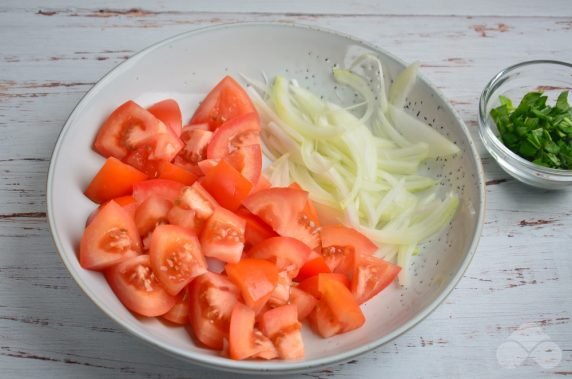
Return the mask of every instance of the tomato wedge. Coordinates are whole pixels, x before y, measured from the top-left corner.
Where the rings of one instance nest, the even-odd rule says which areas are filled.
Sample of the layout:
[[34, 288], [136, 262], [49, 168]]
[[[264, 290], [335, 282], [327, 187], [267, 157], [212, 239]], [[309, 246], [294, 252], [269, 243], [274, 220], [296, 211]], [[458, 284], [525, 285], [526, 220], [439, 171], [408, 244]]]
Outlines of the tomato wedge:
[[241, 204], [248, 195], [252, 188], [252, 184], [225, 160], [221, 160], [217, 165], [206, 174], [202, 182], [202, 186], [207, 190], [220, 205], [232, 211], [236, 211]]
[[121, 302], [130, 310], [140, 315], [150, 317], [163, 315], [171, 309], [177, 301], [176, 297], [170, 295], [164, 290], [151, 267], [149, 255], [140, 255], [129, 259], [108, 269], [105, 273], [106, 278], [110, 286]]
[[297, 276], [300, 268], [304, 265], [311, 252], [310, 248], [305, 244], [298, 240], [288, 237], [274, 237], [265, 240], [254, 246], [247, 254], [250, 258], [266, 259], [274, 263], [279, 270], [287, 272], [289, 277], [293, 278]]
[[196, 212], [191, 209], [184, 209], [179, 206], [173, 206], [167, 215], [167, 219], [169, 224], [176, 225], [192, 230], [197, 233], [196, 218]]
[[207, 221], [202, 231], [200, 240], [204, 255], [208, 257], [213, 257], [225, 262], [236, 263], [240, 261], [244, 245], [245, 221], [235, 214], [221, 207], [217, 207], [214, 211], [212, 215]]
[[143, 237], [150, 233], [159, 225], [168, 223], [167, 216], [173, 204], [168, 200], [162, 197], [156, 195], [152, 195], [142, 202], [137, 208], [134, 215], [134, 219], [139, 235]]
[[367, 238], [367, 237], [356, 230], [342, 225], [326, 225], [321, 228], [320, 233], [323, 248], [334, 247], [350, 247], [361, 255], [373, 255], [378, 249], [377, 245]]
[[182, 122], [182, 117], [180, 108], [177, 102], [173, 99], [166, 99], [155, 104], [148, 108], [148, 111], [170, 128], [177, 137], [181, 136]]
[[208, 123], [210, 129], [214, 130], [227, 121], [231, 119], [256, 111], [248, 95], [240, 85], [233, 79], [229, 76], [225, 76], [209, 93], [195, 112], [191, 120], [190, 124]]
[[301, 333], [301, 325], [298, 320], [297, 309], [296, 305], [285, 305], [266, 311], [259, 319], [259, 325], [261, 330], [266, 336], [270, 338], [277, 350], [280, 358], [285, 359], [299, 359], [304, 357], [304, 346]]
[[213, 159], [222, 158], [227, 155], [232, 153], [241, 147], [253, 145], [259, 145], [260, 122], [257, 113], [253, 112], [239, 117], [234, 118], [225, 123], [217, 129], [215, 131], [207, 148], [207, 159]]
[[331, 271], [325, 260], [323, 256], [319, 255], [314, 258], [308, 259], [300, 269], [295, 281], [301, 282], [306, 279], [312, 277], [321, 273], [330, 273]]
[[396, 265], [374, 256], [362, 255], [357, 258], [351, 284], [351, 290], [358, 304], [362, 304], [376, 295], [393, 282], [402, 268]]
[[343, 284], [346, 289], [350, 289], [350, 281], [345, 275], [337, 273], [321, 273], [303, 281], [299, 284], [297, 288], [306, 292], [317, 298], [320, 298], [323, 292], [325, 287], [325, 283], [334, 280], [339, 282]]
[[228, 162], [248, 180], [253, 186], [258, 184], [262, 168], [262, 154], [260, 145], [256, 144], [241, 147], [223, 158]]
[[135, 225], [132, 219], [124, 209], [113, 201], [108, 201], [97, 213], [86, 228], [81, 239], [79, 258], [81, 266], [86, 269], [95, 270], [103, 270], [137, 255], [141, 252], [141, 245], [140, 238]]
[[143, 172], [150, 177], [155, 177], [158, 175], [159, 165], [162, 160], [170, 161], [176, 156], [178, 152], [183, 146], [180, 140], [170, 133], [164, 133], [155, 136], [143, 141], [126, 155], [122, 160], [126, 163]]
[[166, 313], [162, 315], [162, 318], [172, 323], [180, 325], [185, 325], [188, 323], [189, 315], [190, 301], [190, 297], [188, 287], [185, 287], [178, 295], [176, 304]]
[[184, 144], [184, 146], [179, 153], [177, 157], [176, 163], [182, 162], [188, 165], [195, 165], [199, 162], [207, 158], [207, 147], [212, 139], [213, 133], [210, 131], [193, 128], [193, 126], [187, 126], [182, 130], [181, 139]]
[[308, 193], [304, 191], [290, 188], [269, 188], [252, 194], [244, 200], [243, 205], [251, 212], [259, 217], [276, 231], [280, 235], [294, 238], [303, 242], [312, 249], [320, 247], [319, 227], [303, 213], [308, 199]]
[[194, 278], [207, 272], [207, 265], [198, 240], [194, 232], [174, 225], [161, 225], [156, 228], [151, 237], [149, 252], [151, 265], [155, 274], [167, 292], [172, 295], [176, 295]]
[[272, 294], [278, 282], [278, 270], [275, 265], [268, 261], [259, 259], [245, 258], [236, 263], [226, 265], [225, 270], [228, 276], [239, 288], [246, 305], [252, 308], [257, 313], [266, 303]]
[[[113, 156], [119, 159], [122, 159], [127, 156], [129, 152], [134, 150], [146, 141], [150, 141], [158, 135], [172, 133], [168, 127], [147, 110], [132, 101], [128, 101], [113, 111], [101, 127], [97, 135], [94, 145], [95, 150], [105, 157]], [[172, 135], [174, 141], [177, 141], [176, 135]]]
[[108, 200], [118, 197], [131, 194], [134, 184], [144, 180], [148, 177], [144, 173], [124, 163], [113, 157], [109, 157], [101, 168], [91, 181], [85, 192], [86, 196], [96, 203], [102, 203]]
[[257, 357], [265, 359], [272, 359], [278, 357], [278, 353], [269, 338], [265, 336], [262, 332], [254, 327], [255, 323], [255, 311], [237, 301], [233, 308], [230, 320], [229, 343], [229, 355], [231, 359], [240, 360], [252, 357], [253, 358]]
[[291, 287], [290, 290], [289, 303], [296, 305], [298, 313], [297, 312], [299, 321], [303, 321], [312, 312], [318, 301], [315, 297], [304, 291], [296, 287]]
[[184, 187], [179, 196], [175, 201], [175, 208], [181, 208], [184, 210], [192, 210], [195, 215], [193, 228], [199, 233], [202, 229], [205, 222], [213, 213], [215, 209], [219, 207], [217, 201], [201, 186], [199, 182], [195, 182], [189, 187]]
[[237, 210], [236, 214], [243, 218], [246, 222], [245, 235], [245, 246], [250, 247], [255, 245], [261, 242], [266, 239], [277, 236], [276, 232], [259, 218], [243, 207], [241, 207]]
[[167, 161], [161, 161], [158, 165], [158, 178], [170, 180], [175, 181], [187, 186], [193, 184], [197, 180], [197, 176], [190, 171], [183, 168]]
[[175, 181], [163, 179], [152, 179], [136, 183], [133, 187], [133, 196], [136, 202], [140, 204], [148, 198], [152, 196], [158, 196], [168, 200], [172, 203], [179, 197], [185, 185]]
[[193, 334], [197, 340], [209, 348], [219, 350], [223, 348], [224, 338], [228, 336], [231, 313], [240, 295], [239, 289], [225, 276], [211, 272], [207, 272], [193, 280], [189, 286], [190, 301], [189, 320]]

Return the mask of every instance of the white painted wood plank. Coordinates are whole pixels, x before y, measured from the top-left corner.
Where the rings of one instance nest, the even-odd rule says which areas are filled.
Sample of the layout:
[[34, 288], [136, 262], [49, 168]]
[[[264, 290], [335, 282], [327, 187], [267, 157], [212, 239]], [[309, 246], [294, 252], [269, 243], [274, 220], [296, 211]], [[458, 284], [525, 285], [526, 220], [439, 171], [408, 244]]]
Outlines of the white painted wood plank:
[[[174, 377], [215, 378], [231, 376], [185, 364], [158, 352], [121, 331], [82, 294], [61, 263], [51, 243], [45, 219], [45, 182], [50, 153], [63, 123], [77, 101], [105, 72], [148, 44], [190, 29], [222, 22], [251, 21], [303, 22], [343, 31], [377, 44], [408, 61], [421, 60], [423, 74], [442, 89], [474, 133], [476, 128], [476, 104], [483, 85], [498, 70], [520, 60], [545, 57], [572, 61], [569, 45], [571, 25], [569, 2], [506, 1], [499, 4], [484, 1], [452, 6], [443, 1], [429, 3], [387, 2], [366, 1], [340, 2], [239, 2], [221, 1], [166, 2], [147, 0], [135, 3], [105, 1], [90, 5], [57, 0], [47, 3], [6, 1], [0, 4], [0, 206], [0, 358], [1, 377], [35, 378], [40, 377], [155, 378]], [[391, 343], [348, 363], [307, 375], [296, 375], [289, 378], [359, 378], [388, 377], [508, 377], [529, 378], [572, 374], [572, 309], [569, 295], [572, 284], [572, 192], [552, 193], [530, 189], [506, 177], [493, 160], [482, 154], [487, 179], [488, 211], [480, 247], [469, 269], [455, 291], [428, 319]], [[543, 369], [530, 359], [516, 369], [502, 369], [496, 360], [496, 350], [520, 324], [535, 322], [564, 350], [561, 364], [553, 369]], [[55, 11], [51, 16], [36, 14], [40, 10]], [[128, 11], [135, 6], [149, 12]]]

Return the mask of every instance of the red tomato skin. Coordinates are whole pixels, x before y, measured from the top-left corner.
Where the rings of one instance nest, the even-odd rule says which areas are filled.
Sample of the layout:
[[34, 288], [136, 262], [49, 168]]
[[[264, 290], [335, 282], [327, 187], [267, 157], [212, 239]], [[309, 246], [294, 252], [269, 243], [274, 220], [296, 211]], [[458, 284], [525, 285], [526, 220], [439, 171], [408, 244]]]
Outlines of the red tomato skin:
[[261, 242], [266, 239], [278, 236], [276, 232], [259, 218], [243, 207], [240, 207], [236, 213], [245, 220], [246, 224], [245, 235], [245, 247], [251, 247]]
[[222, 159], [213, 169], [206, 174], [202, 182], [202, 185], [220, 205], [229, 210], [235, 212], [248, 195], [252, 188], [252, 184], [227, 162]]
[[371, 255], [375, 253], [378, 249], [377, 245], [370, 240], [364, 235], [356, 230], [342, 225], [326, 225], [321, 228], [320, 233], [323, 249], [332, 246], [352, 246], [358, 254]]
[[150, 259], [148, 255], [142, 255], [133, 257], [106, 270], [105, 275], [110, 286], [119, 299], [125, 306], [129, 310], [143, 316], [150, 317], [160, 316], [167, 312], [175, 305], [177, 298], [168, 294], [162, 287], [154, 275], [150, 265]]
[[158, 166], [158, 178], [161, 179], [173, 180], [187, 186], [191, 185], [197, 180], [197, 176], [190, 171], [183, 168], [167, 161], [161, 161]]
[[97, 203], [101, 203], [119, 197], [131, 194], [133, 185], [146, 179], [147, 177], [144, 173], [130, 166], [125, 164], [113, 157], [109, 157], [99, 171], [93, 178], [85, 191], [85, 195], [93, 201]]
[[343, 284], [348, 290], [350, 286], [350, 281], [345, 275], [337, 273], [321, 273], [303, 281], [299, 284], [297, 288], [306, 292], [319, 299], [320, 299], [323, 293], [328, 282], [333, 280]]
[[257, 313], [266, 303], [271, 296], [278, 282], [278, 270], [275, 265], [265, 260], [245, 258], [236, 263], [225, 265], [225, 271], [228, 276], [237, 286], [240, 290], [243, 298], [246, 305], [250, 307]]
[[230, 320], [229, 343], [229, 358], [237, 360], [242, 360], [250, 357], [255, 358], [272, 359], [278, 357], [278, 353], [270, 340], [254, 327], [255, 323], [255, 312], [244, 304], [237, 302], [234, 306]]
[[220, 159], [234, 152], [242, 147], [253, 145], [259, 145], [260, 141], [259, 137], [260, 129], [260, 124], [257, 112], [253, 112], [242, 116], [234, 118], [230, 120], [221, 126], [215, 131], [207, 148], [207, 159]]
[[148, 108], [149, 112], [153, 114], [157, 118], [163, 122], [166, 126], [170, 128], [177, 137], [181, 136], [182, 122], [182, 117], [180, 108], [177, 102], [173, 99], [166, 99], [152, 105], [152, 106]]
[[208, 123], [210, 130], [214, 130], [227, 121], [233, 118], [256, 111], [246, 91], [230, 76], [226, 76], [212, 89], [195, 112], [190, 122], [192, 124]]
[[151, 237], [149, 252], [151, 266], [158, 279], [168, 293], [172, 295], [177, 295], [194, 278], [207, 272], [207, 265], [198, 240], [195, 233], [189, 230], [173, 225], [161, 225], [156, 228]]
[[318, 255], [314, 258], [308, 259], [300, 269], [298, 274], [295, 280], [301, 282], [308, 278], [312, 277], [321, 273], [329, 273], [331, 272], [328, 265], [326, 263], [323, 256]]
[[152, 232], [155, 228], [158, 225], [167, 223], [167, 216], [173, 204], [168, 200], [159, 196], [152, 195], [140, 204], [137, 208], [134, 215], [134, 221], [140, 236], [145, 236]]
[[[141, 245], [140, 238], [135, 225], [132, 219], [126, 211], [112, 200], [102, 206], [86, 228], [81, 239], [80, 244], [79, 258], [81, 266], [86, 269], [100, 271], [117, 264], [141, 253]], [[115, 250], [110, 253], [109, 249]]]

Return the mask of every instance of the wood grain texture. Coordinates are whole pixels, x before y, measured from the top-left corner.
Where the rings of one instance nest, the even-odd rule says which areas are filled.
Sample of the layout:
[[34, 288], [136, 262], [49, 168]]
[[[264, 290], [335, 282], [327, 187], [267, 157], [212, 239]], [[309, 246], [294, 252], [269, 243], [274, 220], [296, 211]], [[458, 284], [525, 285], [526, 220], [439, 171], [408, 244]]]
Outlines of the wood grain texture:
[[[349, 2], [313, 1], [234, 2], [230, 1], [173, 1], [147, 0], [134, 3], [104, 1], [94, 4], [62, 0], [21, 2], [9, 0], [0, 5], [0, 247], [0, 378], [57, 378], [217, 378], [230, 376], [184, 363], [154, 350], [120, 329], [86, 298], [67, 272], [53, 246], [46, 220], [45, 185], [51, 151], [67, 116], [86, 91], [109, 70], [149, 44], [191, 29], [226, 22], [257, 21], [299, 22], [334, 29], [377, 44], [409, 62], [420, 60], [423, 75], [438, 86], [465, 120], [477, 142], [477, 102], [484, 84], [499, 70], [518, 61], [541, 58], [571, 61], [572, 9], [568, 1], [485, 1], [465, 3], [449, 0], [423, 2], [358, 0]], [[487, 182], [487, 218], [477, 254], [461, 282], [444, 303], [424, 321], [392, 342], [358, 359], [310, 374], [291, 376], [287, 378], [468, 377], [505, 377], [524, 378], [572, 376], [572, 300], [572, 191], [550, 192], [527, 188], [506, 175], [479, 144]], [[545, 370], [530, 358], [514, 370], [499, 366], [496, 351], [520, 325], [528, 323], [538, 324], [563, 352], [560, 365]]]

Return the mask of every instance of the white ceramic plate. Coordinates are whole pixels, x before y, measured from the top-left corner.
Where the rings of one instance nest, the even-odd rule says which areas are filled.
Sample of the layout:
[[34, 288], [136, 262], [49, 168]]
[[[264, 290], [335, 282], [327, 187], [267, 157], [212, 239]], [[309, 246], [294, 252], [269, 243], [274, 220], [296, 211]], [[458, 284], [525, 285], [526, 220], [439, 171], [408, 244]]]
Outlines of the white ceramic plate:
[[366, 51], [376, 54], [387, 69], [386, 75], [392, 78], [404, 67], [403, 62], [377, 47], [341, 34], [298, 25], [246, 23], [206, 28], [179, 35], [149, 47], [117, 67], [96, 84], [79, 103], [64, 126], [54, 151], [50, 167], [47, 192], [49, 222], [57, 249], [71, 274], [89, 298], [111, 318], [133, 334], [166, 352], [195, 363], [229, 371], [257, 373], [310, 371], [323, 366], [350, 359], [389, 341], [413, 326], [434, 310], [454, 287], [467, 267], [474, 252], [480, 235], [484, 212], [484, 185], [480, 161], [466, 127], [443, 96], [431, 85], [422, 79], [417, 82], [408, 100], [411, 112], [426, 120], [456, 143], [462, 151], [457, 157], [430, 162], [425, 169], [442, 181], [443, 190], [456, 189], [461, 199], [461, 206], [449, 228], [435, 239], [423, 245], [423, 251], [413, 262], [413, 284], [405, 290], [394, 285], [363, 306], [367, 321], [365, 326], [356, 331], [324, 340], [304, 328], [306, 359], [299, 361], [234, 361], [195, 345], [183, 328], [167, 327], [155, 319], [140, 319], [125, 309], [112, 292], [101, 274], [80, 268], [76, 252], [87, 217], [95, 207], [83, 194], [83, 190], [105, 160], [90, 149], [99, 126], [113, 109], [128, 99], [133, 99], [145, 107], [168, 96], [177, 99], [182, 107], [184, 120], [188, 120], [199, 101], [215, 83], [228, 74], [240, 79], [240, 74], [259, 78], [263, 71], [270, 77], [283, 74], [329, 99], [338, 101], [339, 91], [329, 75], [334, 64], [344, 66]]

